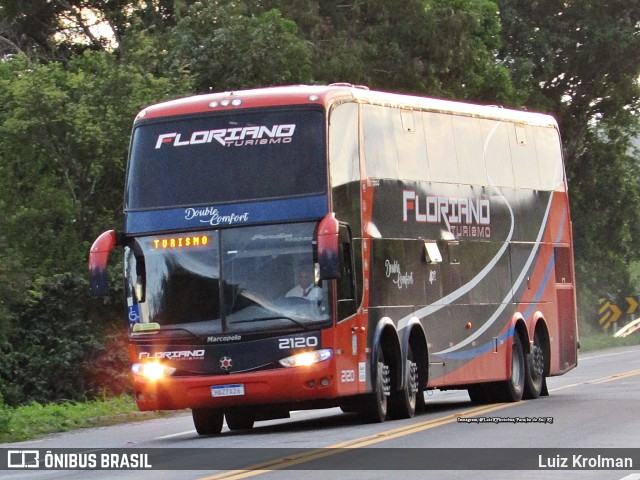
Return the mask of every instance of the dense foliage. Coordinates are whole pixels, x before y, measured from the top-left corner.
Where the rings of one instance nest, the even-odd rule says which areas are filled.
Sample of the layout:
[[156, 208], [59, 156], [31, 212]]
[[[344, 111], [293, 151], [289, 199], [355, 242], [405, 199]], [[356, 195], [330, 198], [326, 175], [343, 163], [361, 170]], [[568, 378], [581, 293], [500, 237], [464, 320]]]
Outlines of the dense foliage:
[[122, 292], [100, 302], [87, 297], [86, 262], [89, 245], [99, 232], [120, 225], [124, 171], [132, 118], [146, 104], [191, 93], [279, 84], [347, 81], [376, 88], [544, 111], [554, 114], [560, 122], [571, 190], [582, 322], [595, 325], [595, 298], [604, 292], [613, 296], [634, 293], [637, 286], [628, 265], [640, 262], [636, 239], [640, 231], [640, 201], [638, 155], [630, 143], [637, 134], [640, 91], [640, 0], [585, 1], [443, 0], [322, 0], [201, 1], [189, 0], [0, 0], [0, 397], [10, 406], [35, 401], [76, 400], [127, 389]]

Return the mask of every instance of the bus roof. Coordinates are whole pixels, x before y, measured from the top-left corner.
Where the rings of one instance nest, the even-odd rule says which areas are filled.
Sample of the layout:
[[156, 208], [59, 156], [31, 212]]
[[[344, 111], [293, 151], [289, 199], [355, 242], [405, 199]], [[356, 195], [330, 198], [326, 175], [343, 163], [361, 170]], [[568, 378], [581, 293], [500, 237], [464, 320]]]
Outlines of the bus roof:
[[418, 96], [369, 90], [367, 87], [353, 85], [345, 83], [336, 83], [331, 85], [315, 86], [300, 85], [294, 86], [281, 86], [206, 94], [180, 98], [149, 106], [138, 113], [137, 120], [201, 113], [215, 111], [231, 111], [242, 109], [281, 105], [317, 104], [327, 107], [337, 102], [352, 101], [360, 103], [382, 105], [403, 109], [449, 113], [542, 126], [557, 127], [555, 119], [551, 115], [508, 109], [498, 106], [482, 105]]

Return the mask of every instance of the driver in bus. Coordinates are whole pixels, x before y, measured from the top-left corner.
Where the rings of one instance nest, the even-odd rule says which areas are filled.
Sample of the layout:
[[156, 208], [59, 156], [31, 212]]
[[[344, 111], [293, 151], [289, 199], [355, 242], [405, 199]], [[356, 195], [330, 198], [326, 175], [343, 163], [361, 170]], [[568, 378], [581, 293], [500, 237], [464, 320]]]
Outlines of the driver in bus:
[[286, 297], [297, 297], [304, 298], [310, 301], [315, 301], [320, 302], [322, 299], [323, 293], [321, 288], [315, 284], [313, 270], [311, 267], [306, 267], [303, 265], [297, 265], [295, 268], [295, 272], [296, 286], [286, 293]]

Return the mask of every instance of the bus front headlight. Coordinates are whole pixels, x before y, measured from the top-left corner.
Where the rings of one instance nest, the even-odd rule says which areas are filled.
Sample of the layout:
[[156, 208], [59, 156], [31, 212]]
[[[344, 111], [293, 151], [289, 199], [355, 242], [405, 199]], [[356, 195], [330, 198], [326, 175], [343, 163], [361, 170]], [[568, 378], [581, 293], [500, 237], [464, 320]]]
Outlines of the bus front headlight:
[[132, 365], [131, 370], [133, 374], [144, 377], [149, 380], [154, 381], [161, 379], [168, 376], [171, 376], [176, 370], [175, 368], [166, 366], [158, 362], [150, 362], [148, 363], [136, 363]]
[[301, 366], [309, 366], [329, 359], [334, 355], [331, 349], [322, 349], [314, 351], [304, 352], [281, 359], [279, 363], [286, 368]]

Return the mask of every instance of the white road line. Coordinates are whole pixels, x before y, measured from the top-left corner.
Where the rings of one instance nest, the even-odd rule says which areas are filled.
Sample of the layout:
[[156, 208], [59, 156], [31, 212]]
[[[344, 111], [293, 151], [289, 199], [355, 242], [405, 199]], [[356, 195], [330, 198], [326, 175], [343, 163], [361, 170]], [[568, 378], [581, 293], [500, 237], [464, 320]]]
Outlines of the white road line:
[[586, 382], [582, 382], [580, 383], [576, 383], [549, 389], [549, 392], [553, 392], [565, 389], [570, 388], [584, 384]]
[[191, 430], [189, 431], [188, 431], [172, 434], [162, 436], [153, 438], [156, 440], [171, 438], [181, 436], [188, 435], [196, 433], [196, 430]]
[[579, 357], [579, 361], [583, 361], [608, 357], [629, 354], [637, 354], [639, 350], [633, 349], [631, 350], [625, 351], [606, 354], [589, 356], [583, 357]]

